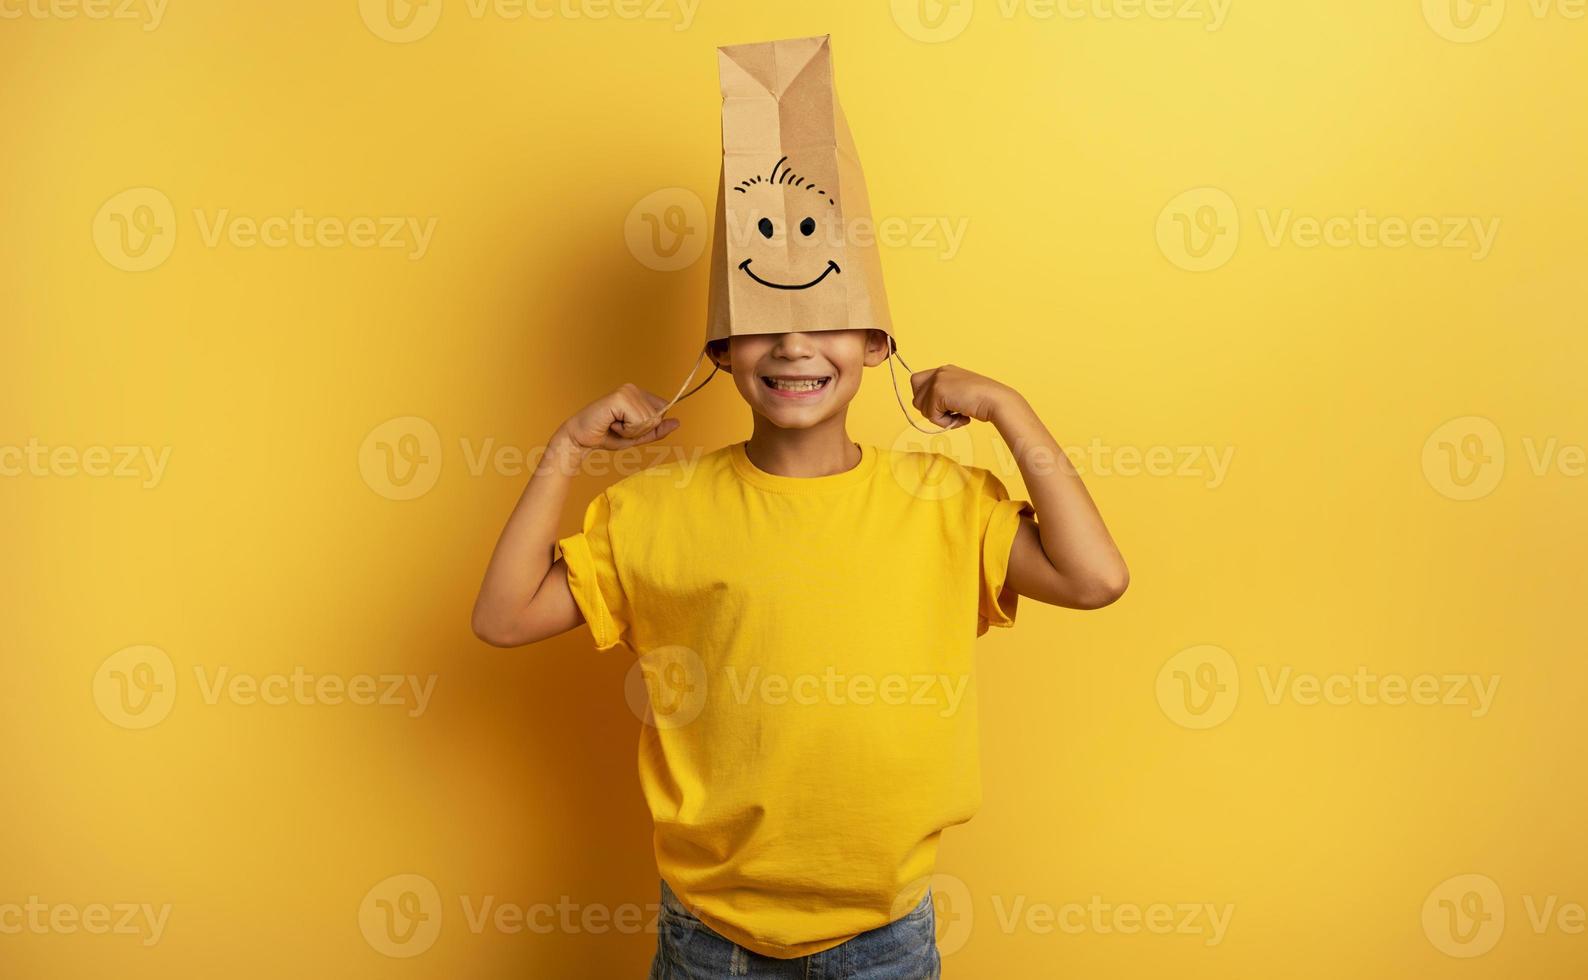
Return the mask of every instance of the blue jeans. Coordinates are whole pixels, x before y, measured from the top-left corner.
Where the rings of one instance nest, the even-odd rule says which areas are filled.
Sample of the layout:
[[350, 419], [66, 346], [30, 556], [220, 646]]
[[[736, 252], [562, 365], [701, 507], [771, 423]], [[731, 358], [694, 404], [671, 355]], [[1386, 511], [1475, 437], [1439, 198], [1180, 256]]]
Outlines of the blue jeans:
[[791, 959], [777, 959], [756, 954], [717, 934], [690, 913], [663, 881], [658, 926], [658, 945], [648, 980], [714, 980], [744, 977], [754, 980], [939, 980], [940, 960], [936, 945], [933, 901], [930, 891], [913, 911], [902, 919], [863, 933], [835, 947], [813, 955]]

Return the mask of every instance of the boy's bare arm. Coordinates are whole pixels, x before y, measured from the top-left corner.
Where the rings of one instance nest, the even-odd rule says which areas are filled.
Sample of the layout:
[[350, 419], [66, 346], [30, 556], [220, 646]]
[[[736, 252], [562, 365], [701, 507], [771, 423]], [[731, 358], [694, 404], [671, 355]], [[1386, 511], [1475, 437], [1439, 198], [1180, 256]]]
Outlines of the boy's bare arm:
[[912, 374], [915, 406], [930, 420], [942, 425], [966, 424], [969, 418], [992, 422], [1015, 456], [1038, 520], [1022, 520], [1011, 551], [1006, 584], [1017, 593], [1045, 603], [1087, 610], [1108, 605], [1123, 594], [1129, 583], [1128, 569], [1077, 471], [1027, 401], [1015, 389], [952, 365]]
[[654, 426], [654, 415], [666, 404], [662, 398], [631, 385], [627, 385], [589, 405], [564, 423], [548, 441], [546, 451], [509, 518], [492, 555], [472, 614], [472, 628], [479, 638], [495, 646], [510, 647], [533, 643], [576, 627], [584, 620], [568, 588], [565, 564], [552, 561], [552, 551], [570, 484], [588, 454], [596, 448], [615, 450], [655, 441], [677, 429], [677, 419], [666, 419]]

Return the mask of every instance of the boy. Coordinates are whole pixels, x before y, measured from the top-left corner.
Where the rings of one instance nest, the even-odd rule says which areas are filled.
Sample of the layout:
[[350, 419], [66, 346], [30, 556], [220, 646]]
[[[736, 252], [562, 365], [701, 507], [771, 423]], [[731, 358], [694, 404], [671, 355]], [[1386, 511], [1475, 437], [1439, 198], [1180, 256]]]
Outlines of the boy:
[[[941, 830], [970, 819], [980, 800], [972, 641], [992, 626], [1012, 626], [1018, 595], [1069, 608], [1094, 609], [1118, 599], [1129, 581], [1124, 562], [1078, 476], [1027, 401], [1007, 385], [951, 365], [912, 374], [913, 402], [926, 418], [945, 427], [990, 422], [1013, 451], [1032, 500], [1012, 500], [994, 474], [935, 454], [894, 452], [856, 444], [846, 434], [847, 409], [866, 367], [881, 365], [896, 349], [874, 256], [845, 240], [798, 244], [824, 206], [840, 226], [866, 209], [852, 142], [831, 92], [826, 38], [723, 48], [725, 162], [706, 353], [732, 380], [753, 415], [750, 439], [703, 456], [692, 470], [666, 463], [621, 480], [588, 504], [580, 533], [556, 538], [570, 480], [590, 451], [648, 444], [678, 430], [663, 399], [629, 384], [587, 406], [556, 429], [492, 556], [472, 618], [476, 635], [498, 647], [530, 644], [587, 623], [599, 650], [623, 643], [642, 657], [652, 705], [638, 748], [641, 783], [654, 823], [663, 910], [651, 977], [809, 977], [890, 980], [939, 976], [929, 882]], [[754, 121], [774, 118], [800, 134], [801, 177], [790, 177], [778, 135]], [[816, 151], [812, 133], [830, 133], [830, 156]], [[729, 217], [760, 234], [733, 239]]]

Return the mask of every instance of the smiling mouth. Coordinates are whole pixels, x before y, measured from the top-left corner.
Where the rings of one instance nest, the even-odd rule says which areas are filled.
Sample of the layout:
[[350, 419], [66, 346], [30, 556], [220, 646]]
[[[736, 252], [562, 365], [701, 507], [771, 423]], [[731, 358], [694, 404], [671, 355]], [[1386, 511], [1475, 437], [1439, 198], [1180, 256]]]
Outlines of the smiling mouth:
[[829, 260], [827, 266], [819, 276], [807, 283], [794, 285], [771, 282], [756, 275], [749, 267], [751, 263], [751, 259], [745, 259], [739, 266], [748, 276], [758, 283], [771, 288], [790, 290], [797, 290], [809, 288], [819, 283], [830, 273], [841, 272], [836, 262]]
[[832, 380], [832, 376], [791, 376], [785, 377], [761, 376], [761, 380], [765, 386], [783, 397], [792, 398], [813, 397], [823, 390]]

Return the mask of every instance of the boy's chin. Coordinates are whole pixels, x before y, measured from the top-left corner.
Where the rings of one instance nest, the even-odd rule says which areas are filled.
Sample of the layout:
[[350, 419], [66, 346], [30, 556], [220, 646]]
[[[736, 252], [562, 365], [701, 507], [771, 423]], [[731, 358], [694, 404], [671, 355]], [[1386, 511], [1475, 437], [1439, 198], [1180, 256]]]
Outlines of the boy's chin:
[[805, 403], [798, 401], [784, 401], [775, 397], [759, 399], [754, 408], [755, 413], [780, 428], [794, 430], [810, 428], [824, 422], [843, 411], [848, 399], [836, 396], [840, 393], [834, 391], [821, 398]]
[[763, 406], [757, 406], [756, 412], [778, 428], [796, 430], [811, 428], [825, 421], [833, 415], [835, 410], [833, 406]]

